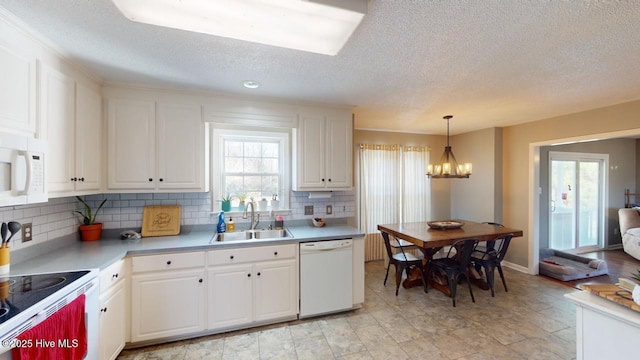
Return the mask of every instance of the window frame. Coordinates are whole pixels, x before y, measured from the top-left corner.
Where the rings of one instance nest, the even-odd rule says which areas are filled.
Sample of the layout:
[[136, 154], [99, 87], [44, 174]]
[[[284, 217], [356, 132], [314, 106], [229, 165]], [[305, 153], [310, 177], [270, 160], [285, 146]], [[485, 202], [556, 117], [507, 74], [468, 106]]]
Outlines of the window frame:
[[[291, 187], [290, 182], [291, 175], [290, 168], [291, 159], [290, 154], [290, 141], [291, 133], [283, 129], [281, 131], [245, 129], [214, 128], [212, 136], [213, 144], [211, 151], [212, 163], [212, 205], [213, 211], [220, 211], [221, 207], [221, 203], [220, 199], [224, 196], [222, 187], [224, 172], [224, 140], [229, 139], [243, 141], [251, 140], [252, 141], [276, 141], [279, 145], [280, 157], [279, 161], [280, 173], [280, 193], [278, 194], [279, 208], [275, 211], [287, 211], [290, 207], [290, 200], [289, 195]], [[236, 208], [232, 208], [231, 213], [240, 211]], [[269, 203], [268, 211], [272, 211]], [[253, 199], [258, 202], [261, 199]]]

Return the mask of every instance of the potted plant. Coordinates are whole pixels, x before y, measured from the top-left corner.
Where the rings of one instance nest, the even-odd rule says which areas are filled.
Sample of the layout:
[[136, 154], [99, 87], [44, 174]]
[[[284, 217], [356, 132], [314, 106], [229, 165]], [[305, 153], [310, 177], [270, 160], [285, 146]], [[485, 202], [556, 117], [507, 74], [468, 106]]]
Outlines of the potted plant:
[[85, 208], [84, 212], [77, 210], [73, 211], [82, 216], [82, 223], [79, 227], [80, 234], [83, 241], [92, 241], [99, 240], [101, 237], [102, 223], [96, 223], [95, 220], [98, 213], [105, 203], [106, 203], [107, 199], [103, 200], [95, 211], [80, 197], [76, 196], [77, 200], [83, 204]]
[[244, 210], [245, 206], [245, 202], [247, 197], [247, 194], [245, 193], [240, 193], [242, 194], [238, 195], [239, 203], [238, 210]]
[[221, 201], [221, 207], [222, 211], [230, 211], [231, 209], [231, 202], [234, 196], [228, 195], [224, 197], [223, 197]]

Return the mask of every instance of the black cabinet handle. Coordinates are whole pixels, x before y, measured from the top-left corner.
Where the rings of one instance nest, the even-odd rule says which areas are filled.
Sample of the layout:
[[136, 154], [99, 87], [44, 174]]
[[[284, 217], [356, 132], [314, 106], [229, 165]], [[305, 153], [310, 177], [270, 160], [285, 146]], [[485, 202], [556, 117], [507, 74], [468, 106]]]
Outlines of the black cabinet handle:
[[248, 272], [247, 277], [251, 277], [251, 274], [249, 273]]
[[331, 182], [331, 178], [329, 178], [328, 181]]
[[234, 259], [234, 255], [231, 255], [230, 258], [232, 261]]
[[171, 265], [172, 262], [170, 260], [166, 262], [167, 265]]
[[113, 273], [112, 278], [118, 278], [118, 274], [116, 274], [118, 273], [114, 274]]
[[149, 183], [150, 182], [154, 180], [151, 178], [148, 179]]
[[277, 256], [278, 254], [278, 253], [276, 250], [274, 253], [274, 256]]
[[85, 180], [85, 178], [83, 177], [79, 179], [80, 181], [84, 182]]
[[70, 179], [72, 181], [77, 181], [77, 178], [75, 177]]
[[262, 273], [258, 272], [257, 275], [260, 276], [261, 274]]
[[198, 281], [200, 283], [204, 282], [202, 281], [204, 280], [200, 278]]
[[321, 181], [324, 182], [325, 180], [323, 177]]
[[107, 311], [107, 307], [103, 307], [105, 308], [100, 309], [100, 311], [106, 313]]
[[160, 178], [159, 181], [162, 182], [163, 182], [163, 178]]

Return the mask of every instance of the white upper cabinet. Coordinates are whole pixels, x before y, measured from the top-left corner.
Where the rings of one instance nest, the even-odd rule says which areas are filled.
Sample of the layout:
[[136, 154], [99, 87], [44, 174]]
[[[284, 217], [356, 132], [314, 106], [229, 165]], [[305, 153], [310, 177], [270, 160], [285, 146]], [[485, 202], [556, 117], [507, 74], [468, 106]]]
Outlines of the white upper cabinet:
[[155, 189], [156, 162], [155, 158], [156, 144], [156, 109], [154, 101], [122, 99], [108, 99], [108, 189]]
[[201, 105], [166, 103], [146, 100], [111, 98], [108, 105], [108, 189], [126, 190], [208, 191], [206, 152], [207, 126], [202, 121]]
[[40, 103], [42, 132], [47, 142], [47, 173], [49, 197], [66, 196], [87, 193], [101, 190], [102, 150], [102, 128], [101, 95], [96, 91], [75, 81], [72, 77], [43, 64], [41, 68], [41, 90]]
[[27, 134], [35, 134], [36, 128], [36, 64], [35, 57], [29, 57], [20, 55], [12, 50], [3, 43], [3, 39], [0, 39], [0, 80], [0, 130], [10, 130]]
[[100, 93], [87, 86], [77, 83], [76, 86], [76, 121], [75, 125], [76, 131], [76, 169], [74, 177], [75, 187], [78, 192], [86, 191], [101, 190], [103, 182], [103, 151], [104, 151], [102, 111], [102, 97]]
[[47, 179], [50, 196], [56, 192], [64, 192], [73, 191], [74, 185], [73, 180], [75, 169], [72, 159], [75, 155], [75, 145], [74, 106], [75, 86], [74, 79], [44, 64], [41, 69], [41, 119], [45, 137], [47, 142]]
[[352, 189], [352, 120], [351, 113], [346, 111], [323, 115], [300, 115], [297, 128], [293, 132], [293, 190], [298, 191], [347, 190]]
[[158, 103], [158, 143], [162, 146], [158, 146], [158, 166], [159, 188], [164, 189], [185, 189], [204, 190], [205, 186], [205, 149], [204, 145], [206, 134], [205, 126], [202, 122], [201, 106]]

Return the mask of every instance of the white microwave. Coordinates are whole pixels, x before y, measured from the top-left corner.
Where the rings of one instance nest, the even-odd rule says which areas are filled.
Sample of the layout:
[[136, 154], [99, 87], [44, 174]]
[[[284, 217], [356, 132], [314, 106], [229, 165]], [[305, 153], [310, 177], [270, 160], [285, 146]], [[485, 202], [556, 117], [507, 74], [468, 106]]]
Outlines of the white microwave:
[[0, 132], [0, 206], [6, 206], [44, 202], [48, 201], [45, 177], [45, 159], [46, 143], [42, 140], [16, 134]]

